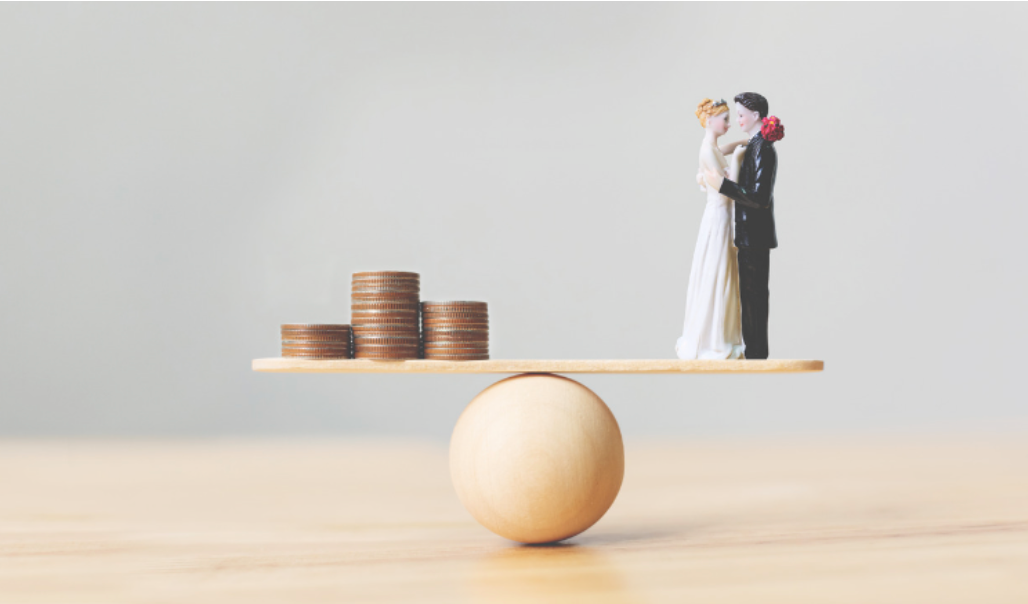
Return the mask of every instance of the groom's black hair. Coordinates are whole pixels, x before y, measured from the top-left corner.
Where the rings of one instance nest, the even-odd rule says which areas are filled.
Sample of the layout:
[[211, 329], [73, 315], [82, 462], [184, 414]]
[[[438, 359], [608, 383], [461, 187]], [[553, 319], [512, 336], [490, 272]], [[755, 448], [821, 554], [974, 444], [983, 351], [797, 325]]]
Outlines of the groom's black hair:
[[768, 113], [768, 102], [766, 98], [758, 93], [750, 92], [745, 92], [739, 94], [734, 97], [734, 102], [740, 103], [749, 110], [758, 112], [761, 118], [767, 117]]

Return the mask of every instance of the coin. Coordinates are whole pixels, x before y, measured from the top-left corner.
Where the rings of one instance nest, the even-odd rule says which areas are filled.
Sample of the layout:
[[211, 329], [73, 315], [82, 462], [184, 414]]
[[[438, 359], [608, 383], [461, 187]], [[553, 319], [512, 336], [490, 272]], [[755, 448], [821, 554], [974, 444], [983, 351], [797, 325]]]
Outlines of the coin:
[[476, 334], [468, 336], [453, 336], [451, 333], [444, 338], [426, 337], [423, 341], [425, 345], [450, 345], [460, 343], [478, 344], [487, 345], [489, 341], [487, 337]]
[[386, 277], [397, 278], [420, 279], [420, 274], [415, 272], [399, 271], [361, 271], [352, 273], [353, 280], [366, 279], [382, 278]]
[[[374, 315], [391, 314], [399, 314], [415, 316], [420, 316], [420, 311], [416, 308], [403, 302], [387, 302], [382, 304], [357, 301], [351, 302], [351, 314], [356, 313], [370, 316]], [[407, 307], [395, 307], [402, 304]]]
[[457, 321], [441, 320], [422, 317], [422, 325], [427, 329], [451, 329], [455, 328], [468, 329], [489, 330], [489, 323], [484, 321]]
[[387, 274], [369, 275], [360, 275], [354, 274], [351, 279], [352, 283], [384, 282], [416, 283], [420, 283], [420, 276], [415, 276], [391, 275]]
[[361, 356], [357, 356], [354, 358], [363, 358], [368, 361], [417, 361], [420, 356], [416, 356], [409, 354], [390, 355], [386, 354], [362, 354]]
[[351, 294], [372, 294], [382, 292], [387, 293], [415, 295], [420, 296], [420, 288], [417, 286], [405, 286], [390, 284], [376, 284], [374, 285], [353, 285], [351, 288]]
[[388, 332], [384, 334], [372, 334], [354, 337], [354, 346], [375, 345], [383, 344], [388, 345], [415, 346], [420, 345], [420, 339], [416, 333]]
[[461, 361], [484, 360], [489, 360], [489, 354], [477, 355], [448, 355], [434, 354], [430, 355], [426, 353], [424, 357], [427, 360], [438, 360]]
[[383, 276], [377, 277], [355, 278], [351, 280], [351, 286], [359, 286], [385, 284], [395, 284], [403, 286], [420, 286], [420, 279], [414, 278], [410, 278]]
[[421, 305], [424, 312], [437, 313], [463, 313], [488, 314], [488, 308], [484, 307], [471, 307], [449, 306], [441, 306], [426, 304], [421, 300]]
[[360, 333], [375, 329], [398, 330], [402, 330], [409, 329], [417, 332], [419, 328], [417, 320], [412, 318], [395, 318], [393, 319], [379, 319], [361, 320], [360, 323], [356, 324], [353, 331], [355, 333]]
[[417, 320], [412, 318], [399, 319], [395, 318], [393, 319], [379, 319], [363, 320], [354, 327], [353, 333], [357, 334], [361, 333], [365, 333], [370, 330], [380, 329], [393, 331], [400, 330], [411, 330], [416, 332], [420, 331]]
[[416, 347], [420, 345], [420, 341], [415, 334], [407, 337], [383, 336], [369, 336], [355, 339], [354, 346], [358, 348], [369, 346], [399, 346], [403, 347], [412, 346]]
[[358, 336], [378, 332], [410, 332], [415, 334], [420, 333], [415, 322], [408, 324], [372, 324], [362, 325], [355, 328], [354, 335]]
[[446, 336], [440, 337], [426, 337], [423, 341], [424, 345], [447, 343], [460, 343], [464, 342], [475, 343], [481, 343], [488, 344], [489, 338], [476, 334], [465, 336], [459, 335], [447, 334]]
[[409, 296], [413, 298], [420, 298], [420, 292], [416, 290], [407, 290], [396, 288], [355, 288], [351, 290], [351, 296], [360, 295], [376, 295], [380, 294], [393, 295], [397, 295], [397, 294]]
[[399, 302], [418, 303], [418, 293], [383, 292], [377, 293], [351, 293], [351, 303], [362, 303], [366, 304], [373, 303], [394, 303]]
[[283, 354], [282, 358], [290, 358], [312, 360], [327, 360], [350, 359], [353, 357], [333, 355], [309, 354]]
[[490, 326], [486, 323], [450, 323], [422, 322], [424, 331], [442, 331], [455, 330], [488, 331]]
[[405, 302], [401, 301], [399, 302], [381, 302], [369, 303], [365, 302], [351, 303], [351, 312], [358, 311], [404, 310], [418, 312], [417, 303]]
[[355, 346], [362, 347], [372, 345], [409, 345], [416, 346], [420, 344], [418, 336], [366, 336], [355, 339]]
[[411, 314], [401, 311], [394, 311], [390, 312], [372, 313], [366, 314], [363, 312], [356, 314], [352, 317], [355, 329], [361, 326], [379, 324], [408, 324], [414, 326], [418, 326], [418, 318], [416, 314]]
[[378, 309], [360, 309], [351, 311], [351, 321], [353, 318], [372, 319], [379, 317], [384, 318], [392, 317], [397, 318], [407, 317], [416, 320], [419, 315], [418, 311], [413, 309], [391, 308], [382, 308]]
[[488, 347], [490, 343], [486, 340], [425, 340], [423, 344], [425, 348], [434, 347], [432, 348], [445, 347]]
[[401, 323], [380, 323], [370, 322], [356, 326], [354, 330], [354, 334], [359, 335], [378, 330], [387, 331], [411, 331], [415, 333], [419, 333], [418, 326], [415, 321]]
[[459, 336], [465, 336], [488, 337], [489, 331], [488, 327], [448, 326], [444, 327], [424, 325], [422, 331], [426, 338], [430, 337], [454, 335]]
[[462, 332], [469, 332], [487, 334], [489, 331], [488, 325], [476, 324], [450, 325], [428, 324], [423, 324], [423, 333], [439, 333]]
[[349, 339], [344, 340], [331, 341], [319, 340], [284, 340], [280, 343], [284, 346], [302, 346], [325, 347], [333, 347], [337, 348], [342, 347], [349, 347], [351, 344]]
[[353, 281], [351, 284], [351, 289], [369, 289], [392, 288], [404, 290], [420, 290], [420, 282], [413, 280], [364, 280], [360, 281]]
[[463, 309], [465, 308], [454, 308], [452, 307], [444, 308], [422, 305], [421, 306], [423, 312], [433, 314], [471, 313], [472, 314], [488, 315], [488, 310], [471, 308]]
[[445, 332], [454, 330], [484, 332], [488, 332], [489, 328], [488, 324], [476, 323], [465, 323], [461, 324], [447, 323], [430, 323], [422, 323], [423, 331], [428, 332]]
[[351, 279], [351, 285], [357, 285], [380, 284], [384, 283], [391, 284], [400, 284], [406, 286], [412, 285], [416, 286], [420, 286], [420, 278], [415, 278], [388, 276], [375, 276], [371, 277], [356, 277]]
[[352, 344], [348, 338], [344, 340], [322, 340], [300, 339], [282, 340], [281, 344], [284, 346], [302, 345], [309, 346], [329, 346], [340, 347], [344, 346], [348, 347]]
[[485, 312], [488, 306], [486, 302], [466, 301], [436, 302], [430, 301], [422, 301], [422, 305], [427, 309], [442, 310], [475, 310]]

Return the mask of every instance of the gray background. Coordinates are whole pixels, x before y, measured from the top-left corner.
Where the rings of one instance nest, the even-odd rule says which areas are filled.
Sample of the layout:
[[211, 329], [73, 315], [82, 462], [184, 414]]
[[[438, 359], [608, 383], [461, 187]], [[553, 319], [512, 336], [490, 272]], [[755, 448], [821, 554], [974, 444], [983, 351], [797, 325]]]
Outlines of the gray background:
[[447, 437], [463, 405], [498, 376], [268, 375], [250, 372], [251, 358], [277, 356], [280, 322], [349, 322], [349, 275], [357, 270], [395, 269], [421, 272], [423, 299], [476, 299], [491, 304], [493, 358], [671, 358], [682, 327], [688, 272], [704, 199], [693, 182], [702, 130], [692, 112], [700, 99], [760, 91], [786, 126], [776, 192], [780, 247], [771, 254], [771, 357], [826, 359], [824, 374], [765, 376], [582, 376], [614, 409], [627, 437], [813, 434], [1004, 428], [1028, 425], [1020, 355], [1026, 337], [1024, 142], [1028, 6], [1021, 4], [728, 4], [203, 4], [1, 5], [0, 23], [0, 434], [9, 436], [331, 434]]

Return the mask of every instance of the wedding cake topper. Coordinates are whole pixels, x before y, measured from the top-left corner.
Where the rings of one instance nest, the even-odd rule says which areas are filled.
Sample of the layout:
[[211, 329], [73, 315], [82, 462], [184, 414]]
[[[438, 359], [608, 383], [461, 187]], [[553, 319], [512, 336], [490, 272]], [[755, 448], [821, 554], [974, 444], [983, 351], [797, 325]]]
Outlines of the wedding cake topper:
[[706, 203], [693, 256], [687, 295], [684, 327], [675, 347], [678, 358], [686, 359], [768, 359], [769, 273], [770, 249], [777, 247], [773, 192], [777, 168], [777, 153], [773, 144], [784, 137], [784, 127], [778, 117], [768, 115], [768, 100], [758, 93], [744, 92], [734, 97], [738, 126], [750, 139], [719, 146], [716, 141], [730, 128], [729, 108], [725, 100], [715, 102], [707, 97], [699, 105], [695, 113], [706, 132], [700, 148], [697, 182], [706, 194]]

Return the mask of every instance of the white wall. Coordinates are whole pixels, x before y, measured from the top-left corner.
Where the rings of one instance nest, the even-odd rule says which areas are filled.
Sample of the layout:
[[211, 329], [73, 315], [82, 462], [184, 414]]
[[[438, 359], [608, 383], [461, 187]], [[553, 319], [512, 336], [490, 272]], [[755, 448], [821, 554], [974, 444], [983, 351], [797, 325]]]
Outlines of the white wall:
[[823, 375], [747, 376], [584, 376], [580, 380], [609, 401], [627, 436], [819, 433], [1001, 427], [1025, 422], [1020, 358], [1026, 335], [1024, 145], [1028, 7], [1023, 4], [455, 4], [3, 4], [0, 13], [0, 435], [392, 434], [446, 438], [463, 405], [498, 376], [330, 376], [253, 374], [250, 359], [277, 355], [280, 322], [349, 322], [349, 274], [360, 269], [419, 270], [425, 299], [477, 299], [491, 303], [493, 358], [670, 358], [682, 325], [688, 270], [704, 201], [693, 181], [702, 131], [692, 111], [703, 96], [730, 98], [741, 90], [762, 92], [786, 126], [775, 192], [780, 247], [771, 254], [771, 356], [826, 359]]

